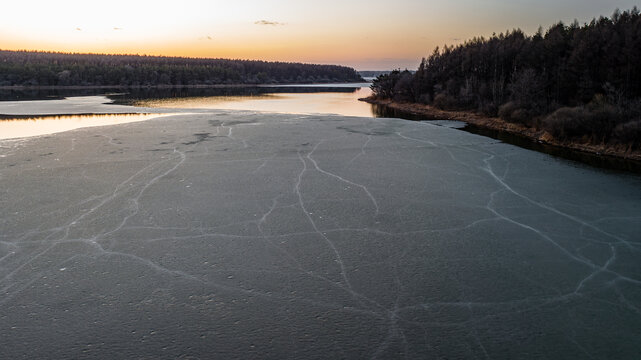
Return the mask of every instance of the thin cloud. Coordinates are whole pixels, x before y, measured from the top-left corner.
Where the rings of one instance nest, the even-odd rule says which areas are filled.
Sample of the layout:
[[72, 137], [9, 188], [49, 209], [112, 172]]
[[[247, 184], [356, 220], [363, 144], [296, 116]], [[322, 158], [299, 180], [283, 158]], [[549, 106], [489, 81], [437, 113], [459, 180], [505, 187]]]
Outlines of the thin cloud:
[[284, 23], [274, 21], [262, 20], [260, 20], [253, 23], [257, 25], [277, 26], [282, 26], [286, 24]]
[[114, 32], [115, 31], [119, 31], [124, 29], [123, 28], [117, 27], [113, 27]]

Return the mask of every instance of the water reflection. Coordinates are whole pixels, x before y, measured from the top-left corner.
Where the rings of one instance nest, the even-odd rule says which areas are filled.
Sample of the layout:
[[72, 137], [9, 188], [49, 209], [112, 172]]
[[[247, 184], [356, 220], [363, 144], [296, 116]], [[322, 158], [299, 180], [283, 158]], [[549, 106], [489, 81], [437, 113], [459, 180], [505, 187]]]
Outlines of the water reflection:
[[117, 93], [122, 92], [122, 89], [113, 88], [113, 89], [100, 88], [90, 89], [92, 88], [52, 89], [28, 88], [26, 89], [0, 89], [0, 101], [19, 101], [42, 100], [61, 100], [68, 97], [89, 96], [104, 96], [109, 93]]
[[164, 108], [189, 108], [233, 110], [244, 110], [266, 112], [313, 114], [338, 114], [348, 116], [356, 116], [371, 117], [375, 115], [371, 106], [367, 103], [359, 102], [358, 98], [368, 96], [371, 90], [361, 88], [349, 93], [340, 92], [296, 93], [262, 94], [234, 96], [184, 97], [138, 100], [132, 103], [137, 106]]
[[83, 127], [89, 127], [120, 124], [146, 120], [153, 118], [164, 116], [168, 116], [170, 114], [129, 113], [127, 114], [100, 114], [66, 115], [31, 116], [5, 115], [0, 116], [0, 139], [8, 139], [51, 134], [75, 129]]
[[[578, 163], [609, 170], [639, 173], [641, 174], [641, 162], [633, 160], [600, 155], [585, 152], [551, 145], [535, 141], [527, 137], [502, 131], [484, 128], [471, 124], [462, 123], [462, 126], [452, 126], [468, 132], [496, 139], [509, 144], [551, 155]], [[421, 115], [405, 112], [382, 105], [372, 105], [372, 110], [376, 117], [382, 117], [397, 118], [418, 121], [429, 121], [434, 124], [441, 125], [437, 119], [431, 118]]]
[[399, 110], [383, 105], [373, 104], [369, 104], [374, 117], [381, 118], [397, 118], [401, 119], [418, 121], [433, 120], [441, 120], [429, 118], [424, 115], [415, 114]]
[[467, 124], [463, 129], [464, 131], [496, 139], [509, 144], [515, 145], [519, 147], [544, 153], [576, 162], [604, 169], [619, 171], [632, 172], [641, 174], [641, 162], [633, 160], [595, 154], [566, 148], [551, 145], [535, 141], [526, 137], [501, 131], [479, 127], [472, 124]]
[[109, 96], [117, 104], [125, 104], [145, 107], [166, 108], [187, 108], [214, 109], [306, 114], [338, 114], [348, 116], [374, 117], [376, 113], [371, 105], [357, 100], [372, 94], [368, 84], [344, 84], [334, 87], [305, 85], [297, 86], [230, 87], [226, 88], [196, 89], [150, 89]]
[[[161, 108], [194, 108], [312, 114], [319, 113], [353, 116], [397, 118], [412, 120], [434, 120], [421, 115], [408, 113], [382, 106], [368, 104], [357, 99], [371, 95], [368, 83], [358, 84], [244, 86], [228, 86], [209, 88], [152, 88], [122, 89], [17, 90], [0, 90], [0, 100], [64, 98], [73, 95], [106, 95], [116, 104], [134, 105]], [[24, 118], [13, 117], [12, 121], [8, 121], [0, 116], [0, 139], [22, 137], [47, 134], [65, 131], [82, 127], [118, 124], [135, 121], [140, 121], [164, 115], [154, 114], [112, 114], [110, 115], [52, 116]], [[542, 144], [514, 135], [480, 128], [469, 125], [464, 130], [497, 139], [511, 144], [598, 167], [641, 173], [641, 162], [601, 156]]]
[[157, 88], [149, 87], [127, 88], [70, 88], [46, 89], [39, 88], [35, 89], [0, 89], [0, 101], [15, 101], [61, 99], [68, 97], [87, 96], [108, 96], [118, 104], [129, 104], [132, 100], [169, 98], [178, 97], [238, 96], [286, 93], [316, 93], [320, 92], [351, 93], [360, 88], [369, 88], [370, 83], [352, 83], [348, 84], [313, 84], [249, 86], [243, 85], [224, 85], [212, 87], [189, 87], [181, 88], [177, 87]]
[[[367, 83], [355, 84], [265, 86], [227, 86], [208, 88], [156, 88], [110, 89], [0, 90], [0, 100], [27, 100], [60, 99], [73, 96], [106, 95], [114, 104], [164, 108], [194, 108], [311, 114], [326, 113], [343, 115], [373, 117], [375, 113], [371, 105], [357, 100], [372, 93]], [[55, 133], [85, 127], [119, 124], [150, 119], [162, 115], [154, 114], [112, 114], [108, 115], [9, 116], [0, 115], [0, 139], [17, 138]], [[24, 106], [28, 107], [29, 103], [25, 101]]]

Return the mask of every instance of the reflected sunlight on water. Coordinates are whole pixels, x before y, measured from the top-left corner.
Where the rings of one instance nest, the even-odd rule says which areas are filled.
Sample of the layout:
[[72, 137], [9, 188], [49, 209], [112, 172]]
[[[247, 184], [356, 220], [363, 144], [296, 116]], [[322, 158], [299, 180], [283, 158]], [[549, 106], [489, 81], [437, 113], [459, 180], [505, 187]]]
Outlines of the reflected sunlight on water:
[[169, 116], [170, 114], [131, 113], [127, 114], [93, 114], [71, 115], [17, 116], [5, 115], [0, 120], [0, 139], [8, 139], [42, 135], [56, 133], [80, 128], [120, 124], [147, 120], [158, 117]]
[[356, 116], [371, 117], [375, 116], [371, 105], [357, 100], [360, 98], [370, 96], [371, 90], [367, 87], [362, 87], [352, 92], [335, 92], [263, 94], [232, 96], [177, 97], [158, 99], [147, 99], [139, 100], [133, 103], [137, 106], [160, 108], [177, 108], [237, 110], [243, 110], [267, 112], [306, 114], [338, 114], [348, 116]]

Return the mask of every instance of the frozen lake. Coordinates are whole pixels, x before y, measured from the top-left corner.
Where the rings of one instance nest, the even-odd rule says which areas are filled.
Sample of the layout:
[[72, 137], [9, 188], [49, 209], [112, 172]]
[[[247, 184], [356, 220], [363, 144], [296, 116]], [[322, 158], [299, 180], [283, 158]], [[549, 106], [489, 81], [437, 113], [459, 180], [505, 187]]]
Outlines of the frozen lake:
[[[616, 359], [641, 357], [641, 177], [595, 169], [451, 128], [448, 122], [433, 124], [392, 119], [327, 115], [276, 114], [212, 109], [155, 109], [169, 116], [114, 126], [85, 128], [51, 135], [0, 142], [0, 358], [360, 358], [579, 358]], [[88, 101], [73, 108], [63, 100], [53, 113], [130, 112], [133, 108]], [[46, 106], [30, 104], [20, 109], [24, 113], [51, 113]], [[11, 113], [0, 103], [1, 114]]]

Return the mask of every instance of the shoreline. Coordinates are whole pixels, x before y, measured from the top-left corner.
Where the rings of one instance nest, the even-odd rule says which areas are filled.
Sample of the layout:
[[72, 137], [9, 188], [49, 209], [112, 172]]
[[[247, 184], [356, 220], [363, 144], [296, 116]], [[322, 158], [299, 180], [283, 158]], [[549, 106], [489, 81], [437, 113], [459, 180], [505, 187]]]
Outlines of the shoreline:
[[431, 106], [422, 104], [405, 102], [400, 102], [387, 99], [376, 99], [372, 97], [358, 99], [371, 104], [384, 106], [394, 110], [405, 112], [414, 115], [424, 116], [428, 120], [452, 120], [461, 121], [477, 127], [506, 133], [526, 138], [533, 142], [536, 142], [555, 147], [583, 152], [598, 156], [606, 156], [624, 160], [641, 161], [641, 151], [630, 152], [620, 147], [607, 146], [603, 144], [598, 145], [585, 143], [563, 142], [557, 140], [544, 130], [530, 128], [520, 124], [509, 123], [497, 117], [489, 117], [481, 115], [468, 111], [451, 111], [438, 109]]
[[360, 81], [356, 82], [343, 82], [321, 83], [289, 83], [259, 84], [216, 84], [208, 85], [204, 84], [192, 85], [143, 85], [133, 86], [129, 85], [125, 86], [117, 85], [71, 85], [67, 86], [49, 85], [38, 86], [16, 85], [0, 86], [0, 90], [74, 90], [127, 89], [181, 89], [190, 88], [199, 89], [214, 88], [245, 87], [291, 86], [310, 85], [327, 85], [329, 86], [337, 84], [359, 84], [367, 82], [365, 81]]

